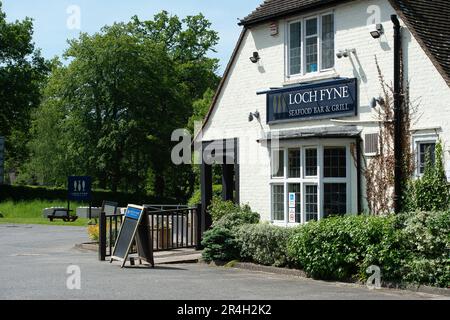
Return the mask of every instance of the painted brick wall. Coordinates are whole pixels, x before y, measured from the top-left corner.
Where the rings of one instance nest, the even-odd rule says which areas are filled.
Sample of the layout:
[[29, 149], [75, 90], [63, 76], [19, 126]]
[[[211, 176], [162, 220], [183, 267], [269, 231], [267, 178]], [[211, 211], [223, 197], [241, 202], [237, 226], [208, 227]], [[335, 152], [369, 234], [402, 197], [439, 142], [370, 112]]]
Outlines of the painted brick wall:
[[[326, 77], [354, 77], [358, 78], [359, 102], [358, 116], [343, 119], [371, 121], [375, 119], [375, 113], [369, 106], [369, 101], [374, 97], [378, 97], [381, 93], [375, 61], [376, 56], [383, 74], [388, 83], [392, 83], [393, 67], [393, 31], [390, 17], [395, 11], [386, 0], [363, 0], [355, 3], [340, 5], [334, 8], [336, 33], [335, 40], [335, 50], [356, 48], [356, 55], [349, 58], [336, 59], [334, 71], [324, 73], [315, 78], [305, 77], [293, 80], [285, 77], [285, 20], [279, 20], [279, 35], [270, 37], [269, 23], [265, 23], [248, 30], [232, 66], [216, 105], [203, 132], [203, 140], [209, 140], [238, 137], [240, 141], [240, 198], [242, 203], [247, 203], [267, 220], [270, 216], [269, 167], [270, 160], [267, 146], [255, 141], [269, 131], [293, 128], [307, 128], [343, 125], [330, 120], [308, 121], [266, 126], [265, 95], [256, 95], [256, 92], [273, 87], [280, 87], [287, 84]], [[405, 72], [410, 84], [411, 99], [419, 103], [418, 114], [414, 128], [423, 129], [441, 127], [440, 136], [445, 144], [447, 167], [450, 171], [450, 89], [417, 42], [408, 30], [403, 29], [403, 41]], [[385, 33], [380, 39], [373, 39], [369, 34], [367, 22], [371, 14], [367, 12], [371, 5], [380, 8], [381, 18]], [[362, 130], [362, 137], [366, 133], [376, 132], [378, 125], [373, 122], [358, 123], [358, 128]], [[248, 114], [257, 110], [261, 113], [261, 121], [248, 122]], [[254, 51], [258, 51], [261, 59], [259, 64], [252, 64], [249, 59]], [[355, 195], [355, 186], [352, 179], [352, 190]], [[353, 170], [352, 177], [356, 175]]]

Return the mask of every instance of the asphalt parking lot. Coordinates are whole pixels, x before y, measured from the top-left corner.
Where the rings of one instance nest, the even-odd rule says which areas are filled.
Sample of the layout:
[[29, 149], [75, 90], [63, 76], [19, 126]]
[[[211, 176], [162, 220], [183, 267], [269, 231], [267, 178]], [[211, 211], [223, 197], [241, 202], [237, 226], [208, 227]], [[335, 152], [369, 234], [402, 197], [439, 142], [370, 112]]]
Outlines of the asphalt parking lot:
[[[202, 263], [194, 264], [157, 265], [155, 269], [143, 267], [130, 267], [121, 269], [118, 263], [99, 262], [95, 252], [73, 248], [75, 244], [88, 241], [86, 229], [81, 227], [52, 226], [42, 225], [10, 225], [0, 224], [0, 256], [2, 260], [0, 267], [0, 299], [156, 299], [161, 300], [184, 299], [191, 300], [214, 299], [225, 300], [248, 299], [266, 300], [279, 299], [449, 299], [449, 297], [399, 290], [370, 290], [364, 287], [353, 285], [319, 281], [290, 276], [211, 266]], [[67, 283], [70, 276], [67, 271], [71, 265], [80, 270], [80, 289], [69, 289]], [[69, 281], [69, 287], [74, 287], [74, 282]]]

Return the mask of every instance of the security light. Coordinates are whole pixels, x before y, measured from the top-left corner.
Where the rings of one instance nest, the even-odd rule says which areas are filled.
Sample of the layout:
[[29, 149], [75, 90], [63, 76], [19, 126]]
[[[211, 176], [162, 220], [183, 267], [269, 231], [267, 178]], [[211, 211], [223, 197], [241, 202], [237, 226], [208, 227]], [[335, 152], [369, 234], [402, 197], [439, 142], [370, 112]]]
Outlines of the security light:
[[373, 97], [370, 102], [369, 104], [371, 108], [375, 108], [378, 102], [379, 105], [383, 105], [384, 103], [384, 99], [381, 97], [377, 98]]
[[257, 63], [260, 60], [259, 53], [255, 51], [255, 53], [254, 51], [252, 57], [250, 57], [250, 61], [253, 63]]
[[339, 59], [343, 58], [341, 57], [345, 57], [345, 58], [349, 57], [350, 53], [356, 54], [356, 49], [352, 48], [354, 49], [350, 49], [340, 50], [336, 53], [336, 57]]
[[260, 115], [258, 111], [253, 112], [255, 113], [250, 112], [248, 117], [248, 121], [251, 122], [254, 118], [259, 119], [260, 117]]
[[370, 34], [374, 39], [376, 39], [380, 38], [381, 35], [384, 34], [384, 30], [382, 24], [376, 24], [371, 27]]

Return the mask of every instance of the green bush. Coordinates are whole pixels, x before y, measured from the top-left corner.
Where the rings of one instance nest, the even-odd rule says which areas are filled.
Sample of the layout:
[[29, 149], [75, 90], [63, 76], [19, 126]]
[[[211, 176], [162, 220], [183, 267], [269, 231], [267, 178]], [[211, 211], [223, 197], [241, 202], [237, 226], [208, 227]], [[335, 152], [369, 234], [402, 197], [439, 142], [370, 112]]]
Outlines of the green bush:
[[236, 228], [242, 225], [247, 224], [254, 224], [259, 223], [260, 219], [260, 215], [258, 213], [251, 211], [251, 208], [247, 205], [243, 205], [245, 206], [234, 208], [236, 209], [222, 216], [217, 220], [213, 222], [213, 226], [218, 226], [229, 229], [233, 231]]
[[217, 260], [221, 260], [225, 261], [232, 260], [239, 258], [239, 248], [235, 236], [236, 231], [239, 226], [246, 224], [258, 223], [260, 218], [259, 214], [251, 211], [251, 208], [247, 205], [242, 206], [236, 205], [230, 201], [223, 201], [217, 198], [214, 198], [209, 209], [210, 212], [213, 216], [213, 227], [205, 233], [201, 244], [204, 246], [203, 257], [206, 261]]
[[402, 228], [408, 247], [409, 255], [405, 262], [404, 281], [411, 283], [419, 283], [445, 287], [450, 286], [450, 211], [442, 212], [423, 212], [405, 213], [399, 216], [399, 220], [401, 220]]
[[288, 266], [289, 262], [287, 252], [287, 247], [288, 241], [294, 230], [293, 228], [289, 228], [276, 226], [266, 223], [262, 223], [258, 224], [246, 224], [239, 227], [236, 233], [236, 239], [239, 245], [241, 259], [258, 263], [264, 265], [270, 265], [280, 267]]
[[[201, 203], [201, 190], [199, 187], [195, 189], [192, 195], [188, 201], [188, 205], [192, 206], [197, 204], [200, 203]], [[220, 185], [213, 185], [213, 197], [220, 197], [221, 195], [222, 189], [222, 185], [218, 184]]]
[[406, 190], [403, 199], [403, 206], [405, 211], [445, 211], [450, 209], [450, 191], [445, 172], [443, 161], [443, 152], [441, 142], [436, 144], [435, 155], [435, 163], [433, 164], [428, 154], [426, 157], [425, 171], [422, 177], [417, 179], [408, 181], [406, 184]]
[[[10, 200], [15, 202], [37, 200], [60, 201], [67, 201], [67, 189], [29, 186], [1, 185], [0, 188], [0, 201]], [[156, 197], [143, 194], [135, 193], [114, 192], [105, 190], [94, 190], [92, 193], [92, 206], [101, 206], [104, 200], [108, 200], [118, 202], [120, 206], [126, 206], [131, 203], [138, 204], [176, 204], [176, 200], [172, 199]]]
[[[382, 273], [391, 278], [396, 276], [391, 274], [396, 269], [404, 251], [401, 248], [401, 239], [395, 229], [395, 219], [391, 217], [359, 216], [347, 216], [343, 217], [332, 217], [298, 227], [288, 243], [288, 257], [294, 262], [296, 266], [301, 268], [309, 275], [315, 278], [334, 280], [366, 279], [365, 269], [372, 264], [380, 266]], [[396, 246], [396, 250], [391, 251]]]
[[202, 256], [205, 261], [209, 262], [214, 260], [229, 261], [239, 258], [239, 251], [237, 243], [233, 234], [229, 229], [217, 226], [205, 232], [201, 243], [204, 248], [202, 252]]

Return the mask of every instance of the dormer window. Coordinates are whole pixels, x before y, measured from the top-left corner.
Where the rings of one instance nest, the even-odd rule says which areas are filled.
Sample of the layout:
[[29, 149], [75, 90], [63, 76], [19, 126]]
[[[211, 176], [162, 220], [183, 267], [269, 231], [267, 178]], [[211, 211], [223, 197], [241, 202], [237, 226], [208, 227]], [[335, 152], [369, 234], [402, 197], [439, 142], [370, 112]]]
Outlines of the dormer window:
[[300, 19], [295, 20], [288, 23], [288, 32], [287, 57], [288, 55], [287, 68], [288, 76], [294, 76], [308, 74], [334, 68], [334, 36], [335, 32], [334, 27], [334, 16], [331, 12], [326, 14]]

